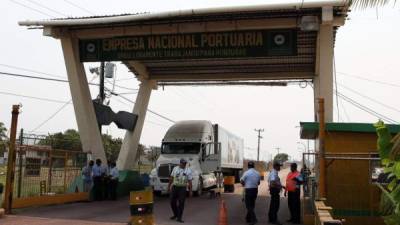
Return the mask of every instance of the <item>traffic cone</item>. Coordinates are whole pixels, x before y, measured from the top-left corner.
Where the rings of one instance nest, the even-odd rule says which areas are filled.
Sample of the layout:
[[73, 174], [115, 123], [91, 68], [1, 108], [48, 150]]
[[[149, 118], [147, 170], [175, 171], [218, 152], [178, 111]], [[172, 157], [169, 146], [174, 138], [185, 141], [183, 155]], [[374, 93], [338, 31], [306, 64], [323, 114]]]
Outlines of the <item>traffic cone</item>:
[[221, 200], [220, 208], [219, 212], [218, 225], [228, 225], [227, 221], [227, 217], [226, 206], [224, 200]]

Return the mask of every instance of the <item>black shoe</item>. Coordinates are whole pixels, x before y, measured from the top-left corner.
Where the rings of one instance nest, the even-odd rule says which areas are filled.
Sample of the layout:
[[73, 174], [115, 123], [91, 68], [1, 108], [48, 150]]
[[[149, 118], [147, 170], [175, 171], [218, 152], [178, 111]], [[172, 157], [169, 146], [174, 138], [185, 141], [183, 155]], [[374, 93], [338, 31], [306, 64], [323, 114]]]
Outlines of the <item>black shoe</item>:
[[172, 216], [171, 218], [170, 216], [170, 220], [174, 220], [178, 218], [176, 216]]
[[179, 218], [178, 217], [177, 222], [183, 223], [185, 222], [181, 219]]

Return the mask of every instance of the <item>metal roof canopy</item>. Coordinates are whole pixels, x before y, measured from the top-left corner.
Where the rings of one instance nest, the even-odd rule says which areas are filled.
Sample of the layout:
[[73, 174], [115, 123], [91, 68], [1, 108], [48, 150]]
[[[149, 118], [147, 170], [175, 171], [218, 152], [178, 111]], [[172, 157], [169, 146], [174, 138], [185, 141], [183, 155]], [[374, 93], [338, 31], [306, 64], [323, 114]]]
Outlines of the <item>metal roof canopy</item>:
[[103, 39], [133, 36], [176, 35], [221, 32], [232, 32], [288, 30], [294, 30], [294, 44], [296, 48], [294, 54], [276, 54], [272, 56], [232, 57], [192, 58], [191, 57], [146, 59], [121, 60], [140, 80], [145, 79], [155, 80], [159, 82], [218, 81], [273, 80], [292, 80], [311, 79], [315, 77], [318, 65], [317, 55], [318, 41], [318, 31], [302, 31], [299, 27], [300, 21], [303, 16], [314, 16], [318, 18], [319, 23], [324, 23], [322, 12], [325, 8], [333, 12], [331, 20], [336, 34], [336, 28], [344, 24], [348, 9], [347, 1], [337, 1], [310, 2], [285, 4], [222, 8], [185, 10], [160, 13], [151, 13], [97, 17], [71, 18], [36, 21], [24, 21], [19, 23], [20, 25], [43, 28], [45, 35], [57, 38], [68, 37], [74, 37], [80, 40], [95, 39]]
[[[376, 129], [372, 123], [326, 123], [326, 132], [339, 132], [360, 133], [376, 133]], [[319, 122], [300, 122], [300, 135], [301, 139], [317, 139], [319, 130]], [[386, 124], [389, 130], [393, 134], [400, 133], [400, 125], [392, 124]]]

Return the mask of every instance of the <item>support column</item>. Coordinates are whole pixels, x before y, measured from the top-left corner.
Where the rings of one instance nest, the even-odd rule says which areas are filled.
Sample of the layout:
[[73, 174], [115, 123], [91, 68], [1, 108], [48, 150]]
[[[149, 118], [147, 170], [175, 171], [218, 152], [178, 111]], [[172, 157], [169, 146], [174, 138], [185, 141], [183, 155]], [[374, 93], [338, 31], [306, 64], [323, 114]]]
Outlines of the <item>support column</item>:
[[317, 75], [314, 81], [314, 95], [315, 115], [317, 115], [318, 109], [317, 105], [318, 101], [318, 98], [323, 98], [325, 102], [325, 122], [333, 122], [333, 61], [334, 52], [333, 29], [333, 23], [332, 25], [333, 18], [332, 9], [328, 7], [323, 9], [322, 23], [320, 26], [318, 37], [317, 60], [316, 71]]
[[149, 102], [152, 89], [155, 85], [155, 81], [149, 80], [142, 80], [137, 96], [135, 105], [134, 106], [133, 113], [138, 115], [137, 122], [133, 132], [127, 130], [126, 132], [117, 161], [117, 166], [119, 170], [123, 170], [130, 169], [134, 166], [138, 148], [139, 143], [142, 131], [147, 110]]
[[79, 60], [79, 47], [77, 38], [64, 37], [61, 40], [64, 57], [69, 83], [75, 114], [83, 150], [85, 152], [91, 152], [94, 159], [101, 159], [106, 164], [106, 158], [100, 132], [98, 126], [96, 117], [85, 72], [83, 64]]

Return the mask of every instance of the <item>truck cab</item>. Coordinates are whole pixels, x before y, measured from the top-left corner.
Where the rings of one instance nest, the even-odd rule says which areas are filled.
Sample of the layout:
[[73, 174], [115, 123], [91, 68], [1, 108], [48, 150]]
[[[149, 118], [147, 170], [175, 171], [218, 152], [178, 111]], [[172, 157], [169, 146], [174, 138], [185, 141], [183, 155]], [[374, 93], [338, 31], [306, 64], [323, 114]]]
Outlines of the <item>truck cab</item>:
[[192, 186], [193, 192], [197, 195], [201, 195], [203, 190], [216, 186], [216, 178], [213, 172], [218, 168], [218, 158], [219, 160], [214, 141], [214, 133], [213, 126], [210, 121], [196, 120], [191, 120], [187, 121], [182, 121], [178, 122], [169, 128], [162, 141], [161, 149], [161, 153], [156, 162], [156, 166], [152, 171], [150, 175], [150, 183], [156, 194], [167, 193], [169, 178], [173, 168], [178, 165], [181, 158], [187, 159], [187, 165], [191, 170], [193, 175]]

